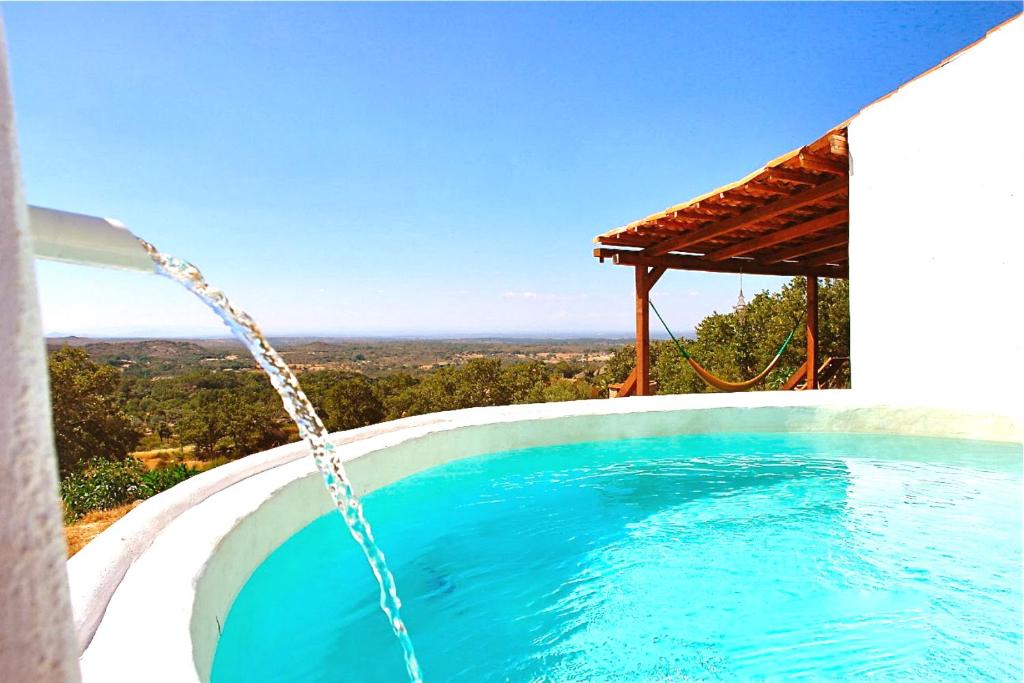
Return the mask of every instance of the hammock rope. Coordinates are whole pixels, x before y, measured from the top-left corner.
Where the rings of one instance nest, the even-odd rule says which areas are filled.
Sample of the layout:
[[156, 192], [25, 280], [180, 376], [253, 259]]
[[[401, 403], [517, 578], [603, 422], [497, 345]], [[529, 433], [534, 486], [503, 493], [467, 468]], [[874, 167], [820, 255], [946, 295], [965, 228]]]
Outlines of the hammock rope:
[[652, 301], [649, 301], [651, 308], [674, 343], [680, 354], [688, 363], [697, 375], [708, 385], [725, 392], [745, 391], [755, 386], [765, 379], [777, 366], [800, 325], [801, 320], [799, 320], [784, 341], [771, 361], [759, 374], [752, 378], [741, 382], [732, 382], [719, 378], [708, 371], [693, 359], [684, 346], [674, 335]]

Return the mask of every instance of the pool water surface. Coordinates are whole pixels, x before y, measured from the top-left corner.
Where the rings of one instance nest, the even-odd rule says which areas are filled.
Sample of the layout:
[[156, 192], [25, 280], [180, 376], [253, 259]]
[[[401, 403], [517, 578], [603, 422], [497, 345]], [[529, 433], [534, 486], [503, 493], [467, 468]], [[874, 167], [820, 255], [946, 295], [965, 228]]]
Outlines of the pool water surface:
[[[364, 497], [366, 513], [396, 577], [406, 620], [427, 681], [657, 681], [779, 679], [797, 676], [831, 679], [1021, 681], [1021, 449], [1019, 445], [889, 436], [791, 433], [698, 435], [584, 443], [497, 453], [446, 464], [395, 483]], [[292, 536], [257, 568], [232, 605], [217, 647], [211, 680], [216, 681], [405, 681], [402, 652], [379, 608], [375, 580], [337, 512], [330, 512]]]

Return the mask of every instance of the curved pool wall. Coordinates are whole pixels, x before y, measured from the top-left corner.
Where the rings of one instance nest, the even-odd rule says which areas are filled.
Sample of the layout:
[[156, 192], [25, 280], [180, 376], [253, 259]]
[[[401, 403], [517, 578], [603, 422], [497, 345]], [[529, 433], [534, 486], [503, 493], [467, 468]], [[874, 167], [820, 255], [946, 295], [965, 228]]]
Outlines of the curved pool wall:
[[[80, 660], [85, 681], [133, 680], [143, 671], [148, 680], [208, 681], [220, 630], [233, 601], [253, 570], [285, 540], [332, 506], [304, 444], [292, 444], [221, 466], [144, 502], [73, 557], [68, 564], [77, 626], [84, 651]], [[332, 435], [360, 496], [424, 469], [455, 460], [496, 451], [576, 442], [684, 434], [743, 432], [825, 432], [882, 433], [1020, 442], [1022, 424], [1014, 417], [962, 410], [864, 401], [856, 392], [820, 391], [668, 396], [470, 409], [404, 419]], [[387, 539], [379, 539], [387, 552]]]

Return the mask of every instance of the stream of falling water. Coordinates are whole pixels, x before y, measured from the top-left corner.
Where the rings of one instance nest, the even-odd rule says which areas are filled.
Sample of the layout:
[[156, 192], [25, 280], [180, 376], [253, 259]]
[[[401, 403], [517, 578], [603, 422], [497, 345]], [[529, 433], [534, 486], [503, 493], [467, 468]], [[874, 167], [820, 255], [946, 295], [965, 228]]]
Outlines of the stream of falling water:
[[233, 305], [222, 291], [208, 284], [198, 269], [186, 261], [161, 253], [146, 241], [138, 239], [157, 265], [158, 272], [180, 283], [211, 308], [246, 346], [262, 369], [267, 373], [286, 410], [298, 427], [300, 435], [309, 443], [316, 464], [335, 503], [352, 535], [364, 553], [380, 587], [380, 605], [403, 649], [407, 671], [412, 683], [422, 683], [422, 676], [408, 631], [400, 615], [400, 603], [394, 578], [386, 563], [384, 555], [374, 540], [370, 526], [341, 461], [328, 439], [328, 432], [301, 388], [295, 375], [264, 336], [253, 319], [246, 313]]

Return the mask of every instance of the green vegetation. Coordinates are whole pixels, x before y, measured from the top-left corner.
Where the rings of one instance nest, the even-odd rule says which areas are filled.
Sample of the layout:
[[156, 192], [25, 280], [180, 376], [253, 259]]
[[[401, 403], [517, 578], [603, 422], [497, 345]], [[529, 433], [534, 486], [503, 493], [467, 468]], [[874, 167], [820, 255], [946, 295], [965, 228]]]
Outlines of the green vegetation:
[[347, 430], [379, 422], [385, 419], [385, 406], [383, 400], [384, 390], [362, 375], [352, 375], [331, 371], [315, 371], [302, 374], [301, 382], [304, 389], [327, 428], [332, 431]]
[[[52, 394], [66, 521], [72, 522], [91, 510], [106, 510], [151, 496], [210, 466], [298, 439], [297, 433], [266, 377], [251, 363], [243, 369], [229, 367], [188, 369], [180, 373], [156, 374], [131, 370], [143, 365], [128, 356], [128, 346], [121, 342], [113, 365], [98, 364], [84, 348], [60, 347], [50, 354]], [[401, 372], [373, 378], [347, 370], [323, 369], [300, 372], [300, 381], [327, 427], [333, 431], [350, 429], [409, 415], [473, 406], [589, 398], [595, 391], [589, 381], [598, 366], [564, 361], [505, 364], [498, 358], [473, 357], [461, 365], [446, 365], [416, 374]], [[135, 447], [179, 449], [179, 461], [150, 470], [130, 454]], [[150, 358], [155, 343], [144, 342], [140, 356]], [[199, 462], [197, 468], [183, 463], [186, 451]], [[158, 364], [163, 370], [173, 363], [165, 359]], [[169, 342], [159, 347], [166, 351], [174, 347]], [[194, 357], [190, 344], [184, 351]]]
[[[505, 365], [496, 359], [473, 358], [464, 365], [444, 367], [432, 372], [422, 380], [385, 399], [389, 419], [440, 411], [482, 406], [490, 406], [591, 398], [594, 394], [589, 372], [581, 369], [576, 379], [568, 380], [559, 375], [558, 366], [548, 366], [537, 361]], [[566, 383], [573, 385], [571, 391], [565, 388]]]
[[[783, 340], [798, 323], [802, 323], [805, 310], [804, 278], [794, 278], [777, 293], [762, 292], [751, 299], [743, 313], [712, 313], [697, 326], [695, 338], [684, 340], [689, 353], [708, 370], [729, 381], [740, 381], [756, 375], [771, 361]], [[819, 357], [849, 357], [849, 286], [847, 280], [823, 280], [819, 286]], [[714, 391], [695, 375], [671, 341], [654, 341], [651, 348], [651, 379], [659, 384], [659, 393], [697, 393]], [[806, 351], [806, 329], [800, 324], [778, 367], [757, 389], [764, 390], [778, 389], [804, 363]], [[618, 348], [605, 366], [601, 376], [603, 385], [623, 381], [634, 365], [635, 353], [633, 344]], [[836, 377], [835, 386], [849, 387], [849, 366]], [[655, 317], [652, 325], [660, 326]]]
[[205, 370], [191, 372], [183, 376], [148, 380], [126, 380], [126, 390], [130, 391], [132, 400], [126, 402], [126, 409], [150, 432], [154, 431], [181, 445], [193, 445], [197, 458], [207, 459], [219, 456], [236, 457], [286, 443], [294, 432], [276, 394], [265, 377], [254, 372], [221, 372]]
[[198, 473], [198, 469], [178, 464], [150, 471], [136, 458], [126, 458], [121, 460], [95, 459], [84, 465], [80, 471], [63, 477], [60, 487], [64, 508], [65, 523], [71, 523], [92, 510], [104, 510], [152, 496]]
[[61, 475], [77, 471], [85, 463], [98, 455], [110, 459], [125, 459], [138, 443], [140, 433], [124, 410], [124, 405], [120, 398], [121, 375], [115, 368], [99, 365], [92, 361], [84, 350], [65, 347], [50, 355], [49, 376], [55, 441]]
[[[112, 508], [157, 493], [207, 467], [299, 438], [264, 374], [229, 341], [145, 341], [137, 342], [92, 342], [53, 349], [49, 359], [56, 441], [68, 520], [91, 510]], [[282, 342], [282, 355], [298, 367], [300, 381], [327, 427], [336, 432], [403, 417], [470, 407], [575, 400], [606, 396], [609, 384], [622, 381], [634, 365], [634, 346], [594, 341], [424, 341]], [[685, 340], [690, 353], [714, 374], [735, 381], [753, 376], [767, 364], [804, 312], [804, 282], [797, 277], [776, 294], [760, 293], [739, 313], [712, 313], [697, 326], [695, 338]], [[849, 356], [848, 282], [825, 280], [819, 290], [820, 356]], [[662, 394], [710, 391], [694, 374], [669, 340], [652, 343], [652, 376]], [[805, 338], [802, 325], [778, 367], [761, 388], [778, 388], [804, 361]], [[177, 461], [151, 470], [129, 455], [137, 448], [177, 450]], [[837, 386], [848, 386], [848, 371], [837, 379]], [[197, 460], [190, 466], [184, 464], [186, 450]], [[396, 363], [388, 373], [383, 370], [389, 358]]]

